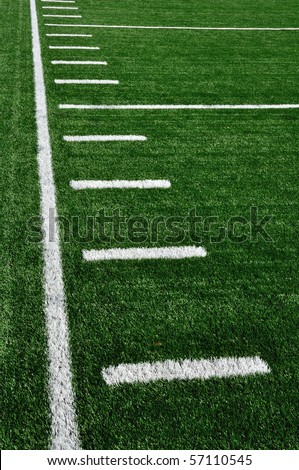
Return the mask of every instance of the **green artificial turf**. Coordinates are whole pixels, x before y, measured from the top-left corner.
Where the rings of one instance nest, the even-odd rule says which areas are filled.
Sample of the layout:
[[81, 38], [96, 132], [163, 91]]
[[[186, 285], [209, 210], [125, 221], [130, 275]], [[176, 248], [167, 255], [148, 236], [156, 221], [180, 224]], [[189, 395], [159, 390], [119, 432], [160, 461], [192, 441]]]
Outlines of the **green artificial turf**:
[[[298, 103], [299, 32], [146, 30], [49, 28], [44, 23], [68, 23], [68, 19], [42, 18], [41, 2], [37, 1], [58, 206], [62, 231], [62, 257], [69, 318], [74, 384], [80, 437], [84, 449], [298, 449], [298, 270], [297, 266], [298, 212], [298, 110], [147, 111], [141, 110], [58, 110], [58, 104], [261, 104]], [[3, 448], [44, 448], [50, 435], [46, 389], [46, 349], [42, 307], [42, 260], [40, 243], [26, 243], [21, 227], [31, 215], [39, 215], [39, 204], [29, 12], [27, 2], [17, 2], [23, 17], [20, 41], [8, 39], [7, 52], [14, 59], [8, 63], [5, 98], [7, 115], [3, 125], [11, 137], [4, 141], [4, 220], [4, 289], [3, 330], [5, 338], [4, 413], [7, 419]], [[169, 1], [160, 2], [76, 0], [83, 18], [69, 21], [88, 24], [255, 27], [298, 27], [298, 4], [294, 1]], [[108, 387], [101, 377], [102, 368], [123, 363], [258, 355], [269, 364], [271, 374], [243, 378], [163, 382]], [[168, 230], [160, 224], [157, 233], [129, 236], [126, 223], [121, 226], [122, 239], [114, 239], [107, 226], [107, 240], [99, 235], [96, 224], [88, 230], [86, 220], [91, 224], [101, 209], [108, 215], [116, 211], [128, 219], [139, 215], [149, 224], [174, 217], [186, 218], [194, 208], [201, 218], [218, 217], [211, 230], [199, 230], [203, 240], [193, 241], [185, 220], [180, 230]], [[183, 260], [83, 262], [82, 250], [119, 247], [191, 245], [204, 245], [209, 255], [205, 258]], [[170, 179], [172, 187], [166, 190], [72, 190], [68, 182], [78, 179]], [[64, 143], [62, 135], [91, 135], [95, 134], [133, 134], [147, 136], [147, 142]], [[223, 241], [215, 241], [220, 226], [227, 227], [234, 216], [247, 221], [242, 242], [227, 235]], [[54, 78], [119, 79], [119, 86], [54, 85]], [[256, 210], [259, 219], [268, 215], [267, 240], [253, 235], [250, 223]], [[71, 66], [50, 64], [54, 60], [107, 60], [108, 66]], [[48, 45], [100, 45], [101, 51], [49, 50]], [[45, 33], [92, 33], [92, 38], [45, 37]]]
[[39, 214], [39, 192], [36, 155], [37, 150], [34, 99], [33, 72], [31, 50], [31, 31], [28, 2], [3, 0], [0, 7], [5, 11], [0, 20], [2, 40], [0, 64], [1, 74], [1, 170], [0, 175], [1, 201], [0, 222], [1, 226], [0, 249], [1, 254], [0, 273], [0, 286], [1, 290], [0, 303], [0, 335], [1, 339], [0, 352], [1, 373], [0, 382], [0, 407], [1, 411], [0, 448], [5, 449], [47, 449], [50, 441], [50, 418], [47, 388], [47, 362], [46, 339], [43, 308], [42, 263], [42, 253], [40, 244], [28, 243], [29, 233], [27, 223], [30, 218]]

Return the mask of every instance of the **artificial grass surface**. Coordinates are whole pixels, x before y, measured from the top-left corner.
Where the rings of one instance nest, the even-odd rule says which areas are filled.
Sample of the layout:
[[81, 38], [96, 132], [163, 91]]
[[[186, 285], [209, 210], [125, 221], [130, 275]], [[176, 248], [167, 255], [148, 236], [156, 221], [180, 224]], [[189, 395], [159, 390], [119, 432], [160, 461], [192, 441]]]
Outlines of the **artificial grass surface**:
[[[241, 5], [237, 0], [216, 0], [212, 2], [208, 0], [191, 0], [184, 2], [177, 0], [168, 0], [161, 2], [154, 0], [149, 0], [145, 3], [141, 0], [119, 0], [117, 5], [109, 0], [86, 0], [77, 3], [84, 18], [68, 21], [89, 24], [131, 25], [188, 26], [223, 27], [294, 27], [298, 26], [298, 3], [294, 0], [270, 0], [266, 2], [262, 0], [244, 0]], [[56, 23], [57, 20], [65, 23], [64, 19], [53, 19], [47, 22]]]
[[[112, 104], [195, 104], [298, 103], [298, 32], [199, 32], [53, 28], [45, 27], [42, 23], [67, 21], [42, 17], [41, 3], [38, 3], [40, 28], [59, 215], [71, 221], [74, 228], [78, 217], [82, 238], [86, 229], [85, 217], [95, 217], [100, 209], [105, 209], [107, 215], [118, 209], [125, 217], [142, 216], [151, 222], [156, 217], [186, 216], [194, 207], [202, 218], [217, 216], [224, 227], [233, 216], [250, 217], [250, 207], [258, 207], [260, 220], [265, 214], [273, 216], [266, 228], [272, 241], [248, 239], [241, 244], [226, 238], [222, 243], [211, 243], [210, 234], [200, 230], [208, 256], [203, 259], [87, 263], [82, 261], [82, 249], [119, 247], [181, 245], [194, 244], [188, 232], [181, 238], [161, 227], [156, 239], [129, 240], [123, 224], [124, 241], [98, 239], [97, 232], [82, 242], [76, 234], [62, 243], [63, 262], [70, 328], [75, 393], [82, 447], [92, 449], [245, 449], [298, 448], [297, 418], [298, 414], [298, 312], [296, 236], [297, 225], [297, 154], [298, 110], [234, 111], [91, 111], [58, 110], [59, 103]], [[150, 1], [145, 5], [140, 2], [76, 1], [83, 16], [77, 23], [102, 24], [140, 24], [149, 25], [298, 27], [295, 2], [219, 2]], [[125, 362], [258, 355], [269, 364], [272, 374], [243, 378], [108, 387], [101, 378], [101, 368]], [[138, 190], [73, 191], [68, 184], [71, 179], [169, 179], [173, 186], [168, 190]], [[33, 251], [38, 258], [38, 268], [31, 267], [38, 292], [25, 296], [28, 302], [35, 302], [39, 321], [34, 334], [40, 333], [35, 361], [45, 352], [42, 311], [40, 246], [26, 244], [20, 264], [28, 267], [25, 258]], [[62, 141], [62, 135], [90, 135], [95, 134], [140, 134], [149, 138], [145, 143], [68, 143]], [[54, 85], [54, 78], [92, 78], [121, 80], [118, 86], [90, 86]], [[32, 119], [18, 124], [20, 129], [34, 127], [31, 53], [23, 51], [30, 77], [28, 107]], [[47, 427], [38, 441], [22, 438], [4, 441], [4, 447], [44, 447], [49, 432]], [[78, 60], [108, 60], [108, 67], [51, 65], [53, 59]], [[101, 51], [60, 51], [47, 49], [49, 45], [100, 45]], [[45, 361], [39, 372], [38, 396], [43, 398], [42, 412], [47, 413], [44, 379], [47, 367]], [[93, 33], [92, 39], [47, 37], [45, 33]], [[31, 186], [27, 193], [28, 205], [38, 211], [38, 192], [32, 195]], [[37, 189], [36, 159], [31, 155], [30, 178]], [[37, 417], [32, 414], [25, 421], [30, 431]], [[35, 145], [34, 130], [27, 129], [26, 137]], [[14, 291], [14, 298], [21, 304], [24, 296]], [[11, 246], [21, 246], [18, 232]], [[21, 433], [20, 426], [13, 423], [13, 434]], [[26, 376], [26, 384], [33, 388], [32, 379]], [[21, 368], [14, 373], [20, 382]], [[24, 199], [22, 187], [15, 191]], [[32, 318], [25, 309], [24, 318]], [[12, 324], [19, 326], [16, 316]], [[217, 234], [217, 225], [210, 232]]]
[[[50, 82], [55, 78], [87, 78], [116, 79], [120, 81], [120, 85], [99, 87], [85, 85], [81, 87], [65, 85], [56, 87], [56, 98], [59, 103], [78, 104], [154, 104], [238, 104], [243, 103], [270, 104], [294, 102], [298, 92], [298, 64], [295, 57], [298, 47], [298, 36], [296, 32], [234, 31], [210, 31], [142, 30], [64, 28], [68, 33], [74, 29], [83, 33], [92, 32], [93, 36], [87, 44], [100, 45], [100, 51], [72, 50], [50, 50], [47, 55], [46, 65]], [[92, 66], [79, 69], [78, 66], [51, 65], [50, 60], [107, 60], [109, 66]], [[65, 38], [63, 43], [70, 44], [76, 39], [76, 44], [85, 45], [88, 39], [76, 38]], [[59, 38], [51, 37], [47, 42], [54, 45], [59, 44]], [[47, 31], [56, 32], [64, 29], [47, 27]]]
[[28, 2], [3, 0], [0, 5], [4, 12], [0, 19], [2, 39], [0, 66], [1, 72], [1, 197], [1, 246], [0, 283], [1, 287], [0, 328], [1, 343], [0, 350], [1, 373], [0, 384], [0, 404], [1, 414], [0, 447], [4, 449], [48, 449], [50, 436], [50, 422], [47, 387], [47, 362], [46, 337], [44, 323], [42, 281], [42, 255], [41, 246], [27, 242], [28, 231], [27, 222], [30, 217], [39, 213], [39, 193], [36, 156], [36, 135], [31, 47], [31, 34]]

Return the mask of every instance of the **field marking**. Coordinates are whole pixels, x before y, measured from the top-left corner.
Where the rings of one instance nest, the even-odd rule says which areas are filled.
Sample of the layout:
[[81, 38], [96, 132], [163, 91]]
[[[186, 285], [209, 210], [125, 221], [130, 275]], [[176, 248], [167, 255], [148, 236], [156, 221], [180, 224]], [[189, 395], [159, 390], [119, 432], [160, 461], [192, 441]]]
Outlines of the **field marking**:
[[42, 2], [53, 3], [75, 3], [75, 0], [41, 0]]
[[55, 65], [107, 65], [107, 62], [103, 61], [76, 61], [58, 60], [54, 60], [50, 62]]
[[49, 46], [49, 49], [68, 50], [98, 50], [101, 48], [97, 46]]
[[80, 15], [67, 15], [51, 14], [43, 14], [43, 17], [50, 17], [67, 18], [82, 18], [82, 16]]
[[64, 104], [60, 104], [58, 109], [77, 109], [86, 110], [84, 109], [93, 110], [161, 110], [208, 110], [217, 109], [221, 110], [226, 109], [294, 109], [299, 109], [299, 104], [241, 104], [231, 105], [227, 104], [213, 105], [195, 104], [197, 105], [138, 105], [140, 104], [132, 105], [106, 105]]
[[292, 27], [288, 28], [280, 27], [282, 28], [268, 27], [231, 27], [196, 27], [174, 26], [140, 26], [118, 25], [110, 25], [90, 24], [92, 25], [84, 24], [46, 24], [46, 26], [61, 27], [72, 27], [95, 28], [105, 28], [128, 29], [154, 29], [183, 30], [187, 30], [210, 31], [298, 31], [299, 27]]
[[78, 10], [78, 7], [73, 7], [57, 6], [42, 6], [43, 9], [49, 9], [54, 10], [52, 9], [59, 10]]
[[49, 37], [92, 37], [92, 35], [90, 34], [62, 34], [56, 33], [58, 34], [52, 33], [47, 33], [46, 36]]
[[159, 189], [167, 189], [171, 187], [170, 181], [166, 180], [107, 180], [109, 181], [101, 180], [70, 180], [70, 185], [73, 189], [77, 190], [92, 189]]
[[102, 370], [102, 376], [107, 385], [118, 385], [126, 383], [146, 383], [159, 380], [164, 380], [168, 381], [177, 380], [189, 380], [196, 379], [205, 380], [213, 378], [225, 378], [269, 373], [270, 369], [267, 363], [257, 356], [253, 357], [227, 357], [197, 360], [180, 360], [178, 361], [168, 360], [161, 362], [129, 364], [121, 364], [117, 366], [111, 366]]
[[[30, 7], [32, 31], [32, 40], [34, 75], [37, 136], [38, 149], [37, 153], [41, 198], [41, 204], [42, 226], [44, 234], [43, 241], [44, 269], [44, 288], [45, 292], [44, 309], [45, 313], [48, 344], [49, 366], [49, 387], [52, 428], [52, 449], [79, 449], [79, 442], [74, 403], [74, 396], [72, 386], [71, 359], [69, 345], [68, 321], [67, 317], [59, 240], [59, 229], [56, 219], [57, 214], [54, 179], [52, 165], [52, 157], [47, 112], [46, 96], [36, 6], [35, 0], [30, 0]], [[49, 211], [55, 212], [51, 229], [54, 236], [50, 243], [49, 239], [50, 228], [49, 223]]]
[[115, 85], [119, 84], [119, 80], [108, 80], [88, 79], [56, 79], [53, 81], [57, 84], [87, 84], [106, 85]]
[[95, 250], [83, 250], [83, 257], [85, 261], [95, 261], [118, 260], [135, 260], [168, 259], [180, 259], [204, 257], [208, 254], [202, 246], [175, 246], [173, 247], [149, 248], [119, 248]]
[[140, 135], [88, 135], [84, 136], [63, 136], [63, 140], [69, 142], [91, 142], [122, 141], [145, 141], [148, 139], [144, 136]]

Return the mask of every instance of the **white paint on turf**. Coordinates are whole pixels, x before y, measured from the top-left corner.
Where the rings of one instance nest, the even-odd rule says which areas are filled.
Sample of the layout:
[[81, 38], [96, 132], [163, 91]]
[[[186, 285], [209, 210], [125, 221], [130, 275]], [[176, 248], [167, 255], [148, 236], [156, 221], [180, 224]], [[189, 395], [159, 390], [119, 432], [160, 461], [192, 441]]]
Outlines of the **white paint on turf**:
[[88, 37], [88, 38], [93, 36], [90, 34], [62, 34], [56, 33], [58, 34], [52, 33], [47, 33], [46, 36], [49, 37]]
[[299, 27], [283, 27], [279, 28], [275, 27], [216, 27], [198, 27], [176, 26], [139, 26], [117, 25], [110, 25], [90, 24], [92, 25], [84, 24], [46, 24], [46, 26], [57, 27], [65, 27], [100, 28], [106, 28], [129, 29], [139, 29], [176, 30], [187, 30], [210, 31], [299, 31]]
[[62, 6], [64, 7], [60, 6], [44, 6], [41, 8], [45, 9], [49, 9], [54, 10], [52, 9], [59, 10], [78, 10], [78, 7], [68, 7]]
[[107, 80], [89, 79], [56, 79], [54, 80], [56, 84], [87, 84], [106, 85], [115, 85], [119, 84], [119, 80]]
[[170, 181], [166, 180], [71, 180], [70, 185], [73, 189], [77, 190], [92, 189], [156, 189], [158, 188], [163, 189], [167, 189], [171, 187]]
[[176, 246], [174, 247], [148, 248], [119, 248], [96, 250], [83, 250], [83, 256], [84, 260], [89, 261], [123, 260], [140, 260], [163, 259], [180, 259], [204, 257], [208, 254], [202, 246]]
[[64, 49], [69, 50], [98, 50], [101, 48], [97, 46], [49, 46], [49, 49], [53, 49], [64, 50]]
[[63, 136], [63, 140], [70, 142], [91, 142], [116, 141], [145, 141], [148, 139], [144, 136], [138, 135], [88, 135], [84, 136]]
[[55, 65], [107, 65], [107, 62], [103, 61], [77, 61], [59, 60], [54, 60], [50, 62]]
[[49, 17], [66, 18], [82, 18], [82, 16], [80, 15], [67, 15], [51, 14], [43, 14], [43, 17]]
[[75, 0], [41, 0], [42, 2], [53, 3], [75, 3]]
[[231, 109], [241, 109], [251, 110], [258, 109], [256, 110], [269, 109], [295, 109], [299, 108], [299, 104], [230, 104], [232, 105], [227, 104], [203, 105], [205, 104], [185, 105], [142, 105], [138, 104], [134, 105], [98, 105], [76, 104], [60, 104], [58, 109], [79, 109], [86, 110], [84, 109], [95, 110], [211, 110], [216, 109], [220, 110]]
[[254, 357], [228, 357], [198, 360], [180, 360], [178, 361], [168, 360], [161, 362], [129, 364], [121, 364], [117, 366], [111, 366], [102, 370], [102, 375], [107, 385], [118, 385], [126, 383], [146, 383], [159, 380], [164, 380], [168, 381], [177, 380], [189, 380], [196, 379], [205, 380], [213, 378], [225, 378], [269, 373], [270, 369], [266, 362], [256, 356]]
[[[41, 196], [41, 213], [43, 222], [42, 226], [44, 234], [43, 243], [44, 265], [44, 285], [45, 295], [44, 308], [45, 312], [48, 343], [49, 365], [49, 389], [52, 424], [52, 449], [79, 449], [79, 443], [74, 404], [74, 396], [72, 386], [71, 360], [69, 346], [68, 323], [66, 309], [59, 240], [59, 229], [55, 218], [57, 214], [54, 179], [52, 167], [52, 156], [48, 123], [45, 85], [44, 79], [35, 0], [30, 0], [30, 10], [31, 14], [35, 93], [38, 150], [37, 154]], [[49, 210], [54, 211], [54, 241], [49, 241]]]

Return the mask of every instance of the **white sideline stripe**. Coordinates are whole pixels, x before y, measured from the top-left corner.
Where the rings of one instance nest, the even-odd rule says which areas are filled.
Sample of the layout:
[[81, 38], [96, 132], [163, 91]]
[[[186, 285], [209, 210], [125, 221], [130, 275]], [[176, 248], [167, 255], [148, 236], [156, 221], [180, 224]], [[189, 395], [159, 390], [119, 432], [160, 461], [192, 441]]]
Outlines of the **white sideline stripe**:
[[299, 27], [290, 27], [288, 28], [284, 27], [278, 28], [280, 27], [197, 27], [175, 26], [139, 26], [117, 25], [110, 25], [90, 24], [92, 25], [84, 24], [46, 24], [46, 26], [67, 27], [74, 27], [97, 28], [107, 28], [130, 29], [157, 29], [180, 30], [185, 30], [214, 31], [212, 30], [221, 31], [298, 31]]
[[225, 104], [221, 105], [206, 105], [202, 104], [192, 105], [92, 105], [64, 104], [60, 104], [58, 109], [78, 109], [101, 110], [169, 110], [185, 110], [189, 109], [192, 110], [227, 109], [299, 109], [299, 104], [251, 104], [231, 105]]
[[[49, 389], [52, 426], [52, 449], [79, 449], [79, 442], [74, 404], [74, 396], [72, 386], [71, 359], [69, 347], [68, 321], [67, 317], [59, 240], [59, 230], [56, 220], [57, 215], [54, 179], [52, 165], [52, 156], [47, 114], [46, 94], [43, 71], [36, 5], [35, 0], [30, 0], [30, 6], [32, 30], [32, 39], [34, 74], [37, 135], [38, 149], [37, 153], [41, 198], [41, 212], [44, 235], [43, 240], [44, 270], [44, 287], [45, 293], [44, 308], [46, 320], [49, 362]], [[54, 241], [50, 242], [48, 238], [49, 230], [49, 210], [54, 211], [52, 228]]]
[[42, 2], [53, 3], [75, 3], [75, 0], [41, 0]]
[[78, 10], [78, 7], [69, 7], [61, 6], [63, 7], [59, 6], [44, 6], [41, 8], [45, 9], [66, 10]]
[[89, 79], [56, 79], [54, 80], [56, 84], [93, 84], [106, 85], [111, 84], [115, 85], [120, 83], [119, 82], [118, 80], [107, 80]]
[[51, 17], [68, 18], [82, 18], [82, 16], [80, 15], [67, 15], [51, 14], [43, 14], [43, 17]]
[[63, 140], [70, 142], [87, 142], [91, 141], [95, 142], [100, 141], [145, 141], [148, 139], [144, 136], [138, 135], [88, 135], [84, 136], [63, 136]]
[[62, 64], [63, 65], [107, 65], [107, 62], [99, 61], [76, 61], [58, 60], [54, 60], [50, 62], [53, 64], [56, 65]]
[[230, 357], [214, 358], [206, 360], [180, 360], [178, 361], [168, 360], [161, 362], [129, 364], [121, 364], [117, 366], [111, 366], [102, 370], [102, 376], [107, 385], [118, 385], [126, 383], [146, 383], [159, 380], [164, 380], [168, 381], [177, 380], [187, 380], [198, 379], [205, 380], [213, 378], [225, 378], [269, 373], [270, 369], [267, 363], [257, 356], [253, 357]]
[[49, 37], [92, 37], [92, 35], [90, 34], [63, 34], [47, 33], [46, 36]]
[[166, 180], [111, 180], [107, 181], [103, 180], [83, 180], [75, 181], [70, 181], [70, 185], [73, 189], [77, 190], [90, 189], [153, 189], [158, 188], [163, 189], [167, 189], [171, 187], [170, 181]]
[[97, 46], [49, 46], [49, 49], [57, 49], [64, 50], [62, 49], [73, 50], [82, 50], [80, 49], [87, 50], [98, 50], [101, 48]]
[[128, 248], [120, 249], [122, 248], [95, 250], [83, 250], [83, 256], [84, 260], [89, 261], [124, 260], [165, 259], [179, 259], [205, 257], [207, 254], [206, 250], [202, 247], [190, 246], [184, 246], [180, 247], [174, 246], [176, 247], [148, 248]]

